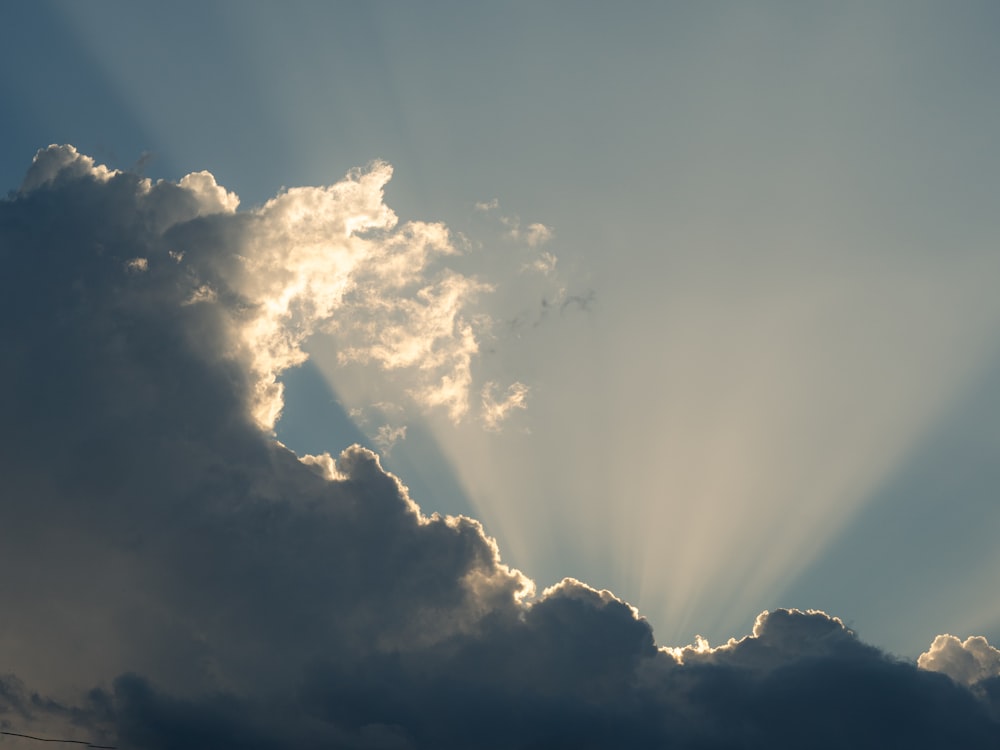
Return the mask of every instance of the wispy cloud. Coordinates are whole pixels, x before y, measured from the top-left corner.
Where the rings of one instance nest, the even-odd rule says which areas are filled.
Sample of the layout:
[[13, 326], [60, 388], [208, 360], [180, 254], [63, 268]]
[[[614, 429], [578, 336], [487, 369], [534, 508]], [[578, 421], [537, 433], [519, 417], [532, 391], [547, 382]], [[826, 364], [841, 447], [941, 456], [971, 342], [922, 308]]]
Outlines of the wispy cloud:
[[531, 248], [536, 248], [549, 242], [554, 236], [553, 228], [540, 222], [533, 222], [523, 225], [520, 217], [516, 214], [503, 213], [500, 209], [500, 202], [496, 197], [488, 201], [475, 202], [475, 209], [481, 213], [493, 216], [506, 229], [506, 233], [509, 238], [517, 242], [522, 242]]
[[481, 394], [483, 422], [487, 429], [497, 430], [514, 409], [526, 409], [529, 389], [524, 383], [516, 382], [510, 386], [498, 401], [494, 395], [498, 387], [496, 382], [487, 382], [482, 389]]
[[406, 438], [407, 425], [395, 426], [384, 424], [379, 427], [374, 438], [374, 442], [381, 449], [383, 456], [388, 456], [391, 452], [392, 447], [398, 442]]
[[534, 271], [546, 275], [554, 271], [558, 260], [556, 256], [549, 252], [541, 252], [538, 257], [533, 260], [522, 265], [522, 271]]

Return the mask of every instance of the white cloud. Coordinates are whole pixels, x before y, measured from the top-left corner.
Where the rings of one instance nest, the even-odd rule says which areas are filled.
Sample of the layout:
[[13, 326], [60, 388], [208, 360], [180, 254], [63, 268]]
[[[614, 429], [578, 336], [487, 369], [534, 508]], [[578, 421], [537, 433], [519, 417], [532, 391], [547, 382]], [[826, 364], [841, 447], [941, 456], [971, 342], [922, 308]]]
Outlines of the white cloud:
[[180, 180], [179, 186], [194, 194], [200, 207], [200, 215], [208, 215], [214, 213], [234, 213], [239, 205], [239, 199], [237, 195], [218, 185], [213, 175], [207, 170], [188, 174]]
[[553, 232], [551, 228], [539, 223], [532, 223], [519, 234], [530, 247], [535, 248], [550, 241], [553, 236]]
[[394, 427], [388, 424], [384, 424], [379, 427], [373, 440], [385, 456], [388, 456], [393, 446], [406, 437], [407, 427], [404, 425]]
[[989, 644], [985, 637], [972, 636], [963, 641], [951, 634], [943, 634], [936, 637], [928, 650], [918, 657], [918, 666], [924, 669], [946, 674], [958, 683], [971, 686], [989, 678], [1000, 677], [1000, 651]]
[[327, 330], [335, 334], [344, 334], [346, 346], [337, 353], [340, 362], [374, 363], [386, 370], [411, 369], [421, 374], [421, 378], [408, 392], [425, 407], [444, 407], [453, 421], [460, 421], [468, 411], [468, 393], [472, 382], [471, 363], [479, 348], [478, 333], [489, 325], [488, 320], [466, 316], [464, 312], [482, 293], [490, 291], [491, 286], [448, 270], [432, 282], [415, 290], [412, 296], [406, 296], [404, 283], [393, 287], [399, 296], [389, 295], [379, 287], [366, 289], [345, 307], [353, 332], [332, 321]]
[[522, 266], [522, 270], [525, 271], [531, 270], [546, 275], [550, 274], [555, 268], [558, 260], [556, 255], [546, 251], [541, 253], [538, 257]]
[[506, 229], [507, 236], [516, 242], [522, 242], [531, 248], [536, 248], [550, 241], [555, 236], [552, 228], [540, 222], [533, 222], [524, 227], [519, 216], [515, 214], [499, 214], [500, 205], [499, 200], [495, 198], [489, 201], [483, 201], [475, 203], [475, 209], [479, 212], [486, 214], [491, 214], [495, 213], [499, 221]]
[[354, 173], [330, 188], [299, 188], [288, 191], [255, 211], [248, 228], [250, 238], [241, 250], [242, 267], [236, 288], [254, 305], [240, 329], [258, 379], [256, 415], [261, 426], [272, 427], [281, 407], [280, 372], [305, 360], [302, 344], [318, 330], [335, 338], [340, 363], [373, 364], [386, 371], [408, 370], [410, 396], [424, 408], [443, 407], [453, 421], [460, 421], [468, 411], [472, 359], [477, 355], [479, 333], [489, 327], [489, 318], [470, 311], [480, 295], [493, 289], [490, 285], [446, 268], [434, 270], [435, 261], [457, 253], [443, 224], [412, 222], [397, 229], [395, 214], [382, 202], [383, 188], [393, 172], [386, 163], [374, 163], [367, 171]]
[[91, 157], [81, 154], [71, 145], [52, 145], [47, 148], [39, 150], [33, 159], [31, 167], [21, 185], [20, 192], [28, 193], [53, 182], [60, 178], [65, 180], [82, 177], [88, 177], [104, 183], [119, 172], [102, 165], [97, 165]]
[[502, 399], [498, 401], [493, 397], [498, 385], [493, 381], [485, 383], [481, 392], [482, 420], [487, 429], [497, 430], [514, 409], [526, 409], [527, 405], [526, 401], [529, 389], [524, 383], [516, 382], [508, 387]]
[[522, 227], [519, 217], [512, 215], [499, 217], [501, 221], [507, 228], [508, 236], [516, 242], [522, 242], [531, 248], [536, 248], [548, 242], [554, 235], [553, 229], [541, 223], [531, 223], [526, 227]]

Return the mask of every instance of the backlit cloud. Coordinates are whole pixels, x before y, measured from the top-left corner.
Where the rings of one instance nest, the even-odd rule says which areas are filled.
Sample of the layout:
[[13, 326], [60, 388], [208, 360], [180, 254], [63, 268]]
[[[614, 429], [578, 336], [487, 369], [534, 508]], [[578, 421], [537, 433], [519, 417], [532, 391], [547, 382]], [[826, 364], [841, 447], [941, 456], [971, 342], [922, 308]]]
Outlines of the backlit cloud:
[[918, 664], [921, 668], [946, 674], [957, 682], [970, 686], [992, 678], [1000, 678], [1000, 650], [993, 647], [982, 637], [969, 637], [963, 641], [953, 635], [943, 634], [936, 637], [928, 650], [919, 656]]
[[[140, 273], [169, 259], [181, 267], [175, 271], [188, 290], [185, 302], [221, 305], [227, 315], [225, 350], [228, 357], [244, 361], [252, 377], [252, 411], [259, 426], [273, 428], [283, 406], [280, 373], [305, 361], [304, 342], [320, 330], [338, 341], [338, 359], [405, 373], [406, 393], [422, 408], [443, 408], [454, 422], [462, 420], [470, 409], [469, 392], [474, 387], [471, 365], [478, 352], [480, 334], [491, 326], [489, 318], [473, 309], [478, 297], [491, 291], [491, 285], [436, 264], [439, 259], [458, 254], [442, 224], [410, 222], [398, 227], [396, 215], [383, 203], [383, 189], [393, 173], [388, 163], [376, 162], [331, 186], [288, 189], [258, 208], [236, 215], [239, 197], [219, 186], [209, 172], [187, 174], [176, 186], [131, 175], [121, 181], [136, 209], [159, 216], [158, 240], [173, 231], [173, 242], [160, 247], [158, 256], [136, 256], [123, 261], [127, 270]], [[39, 152], [23, 184], [22, 195], [59, 180], [88, 179], [105, 183], [117, 174], [68, 146], [54, 146]], [[191, 223], [194, 218], [212, 216], [211, 222]]]
[[549, 242], [554, 236], [554, 229], [540, 222], [533, 222], [523, 226], [520, 217], [515, 214], [501, 213], [499, 200], [495, 198], [488, 201], [481, 201], [474, 204], [475, 209], [481, 213], [493, 215], [506, 229], [507, 236], [517, 242], [522, 242], [531, 248], [536, 248]]
[[[0, 640], [0, 720], [3, 726], [133, 748], [231, 748], [792, 747], [995, 747], [1000, 737], [992, 696], [930, 671], [955, 645], [938, 638], [928, 670], [892, 658], [861, 641], [838, 619], [817, 611], [778, 610], [760, 615], [750, 636], [713, 648], [705, 642], [678, 649], [657, 648], [650, 624], [616, 595], [568, 578], [536, 595], [533, 581], [504, 564], [496, 544], [473, 518], [424, 514], [401, 482], [365, 447], [299, 458], [269, 436], [280, 401], [280, 372], [300, 360], [308, 332], [323, 327], [341, 338], [353, 362], [365, 361], [379, 373], [408, 368], [427, 378], [415, 397], [470, 387], [460, 365], [475, 326], [460, 302], [466, 278], [431, 269], [431, 259], [452, 253], [443, 227], [415, 224], [398, 229], [380, 194], [390, 169], [380, 163], [331, 187], [289, 190], [253, 212], [237, 212], [235, 200], [204, 173], [186, 184], [152, 183], [135, 174], [105, 172], [66, 146], [41, 152], [36, 177], [0, 208], [0, 327], [6, 347], [0, 394], [6, 429], [0, 435], [0, 590], [5, 598]], [[482, 393], [484, 420], [522, 406], [527, 390], [519, 384]], [[400, 330], [380, 339], [379, 315], [396, 320]], [[992, 647], [968, 640], [959, 648], [989, 655]], [[141, 274], [127, 268], [136, 257], [148, 260]], [[459, 402], [439, 396], [449, 412]]]
[[375, 444], [379, 447], [383, 454], [387, 455], [395, 444], [401, 440], [405, 439], [407, 429], [406, 425], [396, 426], [394, 427], [388, 424], [379, 426], [374, 439]]
[[523, 265], [521, 270], [528, 271], [534, 271], [543, 274], [549, 274], [555, 269], [557, 262], [557, 257], [551, 253], [546, 251], [539, 254], [539, 256], [532, 261]]
[[528, 387], [524, 384], [519, 382], [512, 384], [498, 401], [494, 395], [498, 385], [493, 382], [487, 382], [483, 387], [481, 394], [483, 420], [486, 427], [492, 430], [498, 429], [500, 425], [514, 409], [526, 409], [526, 401], [529, 391]]

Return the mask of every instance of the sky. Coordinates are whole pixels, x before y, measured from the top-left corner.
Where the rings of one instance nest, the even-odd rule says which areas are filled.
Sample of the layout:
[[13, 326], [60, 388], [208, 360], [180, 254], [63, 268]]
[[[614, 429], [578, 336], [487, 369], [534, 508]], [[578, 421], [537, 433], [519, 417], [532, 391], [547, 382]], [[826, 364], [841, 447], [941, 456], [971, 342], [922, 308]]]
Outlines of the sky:
[[[0, 731], [61, 735], [123, 747], [508, 747], [667, 744], [701, 748], [762, 747], [778, 727], [832, 746], [994, 747], [1000, 734], [999, 554], [1000, 417], [1000, 261], [997, 9], [991, 4], [856, 3], [462, 4], [184, 2], [167, 5], [43, 1], [0, 9], [0, 93], [3, 103], [0, 222], [4, 343], [2, 505]], [[824, 735], [831, 716], [857, 718]]]

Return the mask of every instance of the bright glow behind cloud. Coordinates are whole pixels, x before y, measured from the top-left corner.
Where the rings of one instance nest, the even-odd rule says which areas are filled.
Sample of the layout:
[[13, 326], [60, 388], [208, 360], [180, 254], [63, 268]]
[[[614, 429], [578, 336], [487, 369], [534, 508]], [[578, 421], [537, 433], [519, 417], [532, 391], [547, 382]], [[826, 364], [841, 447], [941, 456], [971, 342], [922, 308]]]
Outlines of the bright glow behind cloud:
[[557, 576], [581, 569], [587, 579], [623, 592], [650, 617], [668, 642], [690, 638], [697, 626], [715, 638], [731, 632], [763, 604], [782, 604], [781, 593], [821, 554], [900, 466], [988, 360], [1000, 306], [989, 288], [998, 268], [992, 256], [967, 252], [956, 258], [911, 249], [903, 261], [891, 262], [868, 242], [847, 248], [832, 240], [817, 248], [795, 233], [773, 232], [770, 246], [750, 254], [737, 238], [681, 236], [662, 249], [665, 260], [616, 265], [617, 285], [598, 288], [597, 303], [588, 310], [569, 309], [517, 329], [519, 357], [531, 363], [530, 437], [502, 442], [440, 424], [435, 432], [483, 517], [519, 566]]
[[[556, 567], [544, 556], [570, 550], [563, 568], [590, 562], [585, 578], [603, 566], [601, 585], [613, 585], [649, 612], [669, 640], [684, 638], [695, 623], [712, 635], [728, 630], [778, 592], [832, 540], [976, 368], [977, 351], [989, 337], [997, 311], [984, 291], [991, 260], [945, 265], [930, 257], [898, 270], [871, 259], [816, 255], [807, 263], [781, 263], [780, 253], [744, 258], [721, 274], [717, 257], [690, 263], [653, 291], [637, 280], [627, 301], [607, 293], [597, 314], [577, 317], [593, 324], [591, 340], [567, 335], [568, 318], [545, 318], [552, 309], [567, 312], [565, 289], [543, 299], [542, 309], [510, 322], [511, 339], [503, 341], [478, 302], [495, 286], [441, 264], [459, 254], [443, 224], [398, 221], [382, 198], [392, 168], [377, 162], [330, 187], [289, 189], [257, 209], [236, 214], [237, 199], [205, 172], [190, 174], [178, 186], [232, 249], [228, 260], [205, 269], [195, 248], [179, 243], [168, 259], [143, 258], [148, 273], [160, 262], [174, 263], [192, 275], [190, 304], [221, 305], [231, 309], [228, 357], [242, 360], [253, 375], [253, 413], [258, 425], [271, 430], [282, 406], [281, 372], [305, 360], [307, 342], [320, 333], [325, 341], [321, 366], [352, 409], [393, 412], [392, 420], [373, 421], [371, 438], [386, 451], [401, 443], [406, 401], [447, 418], [429, 422], [475, 505], [524, 568], [543, 571]], [[523, 340], [520, 362], [532, 362], [532, 440], [496, 442], [477, 426], [454, 427], [471, 412], [491, 431], [526, 405], [527, 386], [503, 368], [475, 373], [482, 340], [507, 348]], [[110, 173], [65, 147], [40, 153], [38, 164], [54, 158], [105, 181]], [[510, 256], [506, 278], [543, 284], [543, 275], [518, 273], [524, 258]], [[580, 369], [582, 345], [601, 353], [592, 381]], [[580, 428], [581, 402], [600, 419]], [[169, 185], [144, 182], [144, 190], [168, 190]], [[566, 535], [554, 548], [552, 534]]]
[[[257, 214], [238, 221], [201, 192], [124, 173], [103, 181], [63, 149], [67, 164], [52, 185], [0, 202], [0, 255], [21, 273], [0, 277], [3, 330], [11, 366], [0, 369], [2, 411], [9, 421], [0, 452], [3, 521], [0, 525], [0, 587], [12, 602], [0, 626], [6, 656], [0, 684], [0, 712], [25, 732], [133, 747], [519, 747], [558, 740], [570, 745], [774, 747], [775, 728], [797, 740], [820, 725], [833, 746], [871, 746], [994, 747], [998, 731], [989, 679], [970, 690], [864, 645], [838, 619], [821, 612], [780, 610], [759, 616], [752, 635], [718, 648], [657, 649], [650, 624], [623, 598], [568, 577], [529, 600], [534, 583], [502, 562], [496, 545], [473, 518], [424, 514], [400, 482], [364, 447], [299, 459], [254, 423], [259, 375], [243, 327], [258, 311], [234, 286], [249, 269], [244, 251]], [[985, 640], [973, 639], [957, 646], [996, 658]], [[189, 302], [209, 282], [219, 293]], [[148, 260], [140, 272], [127, 269], [135, 257]], [[384, 415], [396, 411], [390, 404], [371, 405]]]
[[[335, 347], [339, 364], [356, 363], [396, 374], [393, 398], [409, 398], [421, 409], [443, 408], [452, 422], [459, 422], [470, 412], [470, 392], [474, 386], [471, 368], [482, 332], [489, 329], [491, 319], [471, 307], [492, 286], [438, 264], [439, 259], [458, 254], [444, 225], [411, 221], [397, 228], [397, 215], [383, 202], [383, 190], [393, 171], [385, 162], [375, 162], [366, 169], [353, 171], [341, 181], [326, 187], [302, 187], [286, 190], [260, 207], [237, 215], [238, 197], [217, 184], [210, 172], [187, 174], [177, 185], [141, 179], [138, 189], [173, 193], [189, 214], [206, 218], [229, 254], [202, 264], [181, 239], [166, 261], [185, 268], [194, 289], [186, 304], [227, 304], [229, 333], [227, 357], [243, 360], [253, 376], [252, 414], [260, 428], [272, 430], [284, 406], [280, 373], [307, 360], [303, 344], [320, 331]], [[115, 173], [69, 146], [53, 146], [39, 152], [21, 190], [27, 192], [57, 179], [85, 176], [107, 182]], [[483, 400], [481, 417], [495, 430], [512, 408], [523, 408], [526, 387], [516, 382], [501, 403]], [[130, 272], [148, 272], [151, 259], [137, 256], [126, 263]], [[378, 436], [386, 449], [405, 434], [396, 428]]]
[[[614, 380], [616, 434], [637, 436], [627, 456], [611, 455], [609, 472], [633, 490], [622, 493], [629, 507], [619, 516], [623, 537], [641, 540], [637, 571], [641, 605], [664, 612], [681, 632], [692, 623], [717, 620], [717, 628], [745, 616], [751, 602], [771, 601], [818, 555], [903, 460], [977, 370], [999, 313], [984, 285], [993, 264], [988, 258], [962, 267], [931, 260], [895, 269], [864, 258], [838, 266], [832, 255], [799, 268], [771, 255], [735, 263], [722, 280], [717, 269], [696, 269], [666, 286], [668, 300], [652, 325], [638, 314], [626, 314], [610, 330], [634, 330], [633, 342], [648, 338], [654, 346], [618, 353], [631, 364], [610, 375]], [[637, 467], [656, 467], [637, 476]]]
[[[390, 166], [378, 161], [363, 171], [355, 171], [333, 186], [292, 188], [243, 216], [236, 262], [222, 272], [222, 281], [243, 300], [244, 314], [235, 324], [240, 347], [255, 377], [254, 416], [261, 428], [272, 429], [283, 407], [281, 372], [306, 360], [303, 343], [320, 330], [336, 343], [338, 360], [407, 373], [405, 393], [423, 408], [442, 407], [456, 423], [469, 412], [469, 392], [472, 385], [471, 362], [478, 349], [478, 331], [487, 322], [466, 313], [470, 304], [490, 286], [475, 279], [434, 265], [438, 258], [457, 254], [444, 225], [412, 221], [397, 228], [397, 216], [383, 203], [383, 189], [393, 173]], [[239, 199], [217, 186], [211, 174], [203, 172], [186, 176], [180, 184], [206, 207], [205, 213], [234, 211]], [[211, 302], [213, 292], [209, 284], [199, 299]], [[489, 413], [490, 426], [498, 422], [496, 413]]]

